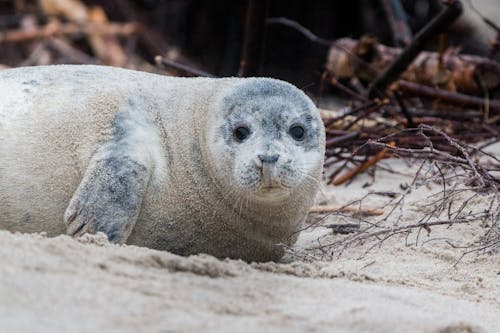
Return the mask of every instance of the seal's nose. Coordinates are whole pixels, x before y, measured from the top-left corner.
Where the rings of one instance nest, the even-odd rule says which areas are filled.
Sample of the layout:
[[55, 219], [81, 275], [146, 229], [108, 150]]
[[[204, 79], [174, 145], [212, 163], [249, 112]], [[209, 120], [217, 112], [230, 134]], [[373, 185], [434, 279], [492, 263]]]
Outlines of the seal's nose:
[[263, 155], [259, 154], [258, 157], [262, 164], [269, 163], [275, 163], [278, 161], [279, 157], [279, 155], [278, 154], [270, 155]]

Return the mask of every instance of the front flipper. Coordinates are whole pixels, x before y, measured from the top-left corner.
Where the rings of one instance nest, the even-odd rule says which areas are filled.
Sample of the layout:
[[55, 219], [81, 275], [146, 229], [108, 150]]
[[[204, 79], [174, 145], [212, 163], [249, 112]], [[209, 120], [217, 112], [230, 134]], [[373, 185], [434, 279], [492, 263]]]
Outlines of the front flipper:
[[111, 242], [124, 243], [130, 234], [137, 220], [144, 192], [148, 183], [150, 175], [150, 167], [132, 158], [128, 155], [108, 149], [93, 158], [82, 181], [73, 196], [64, 215], [64, 219], [67, 226], [67, 234], [74, 236], [78, 236], [88, 233], [104, 232]]

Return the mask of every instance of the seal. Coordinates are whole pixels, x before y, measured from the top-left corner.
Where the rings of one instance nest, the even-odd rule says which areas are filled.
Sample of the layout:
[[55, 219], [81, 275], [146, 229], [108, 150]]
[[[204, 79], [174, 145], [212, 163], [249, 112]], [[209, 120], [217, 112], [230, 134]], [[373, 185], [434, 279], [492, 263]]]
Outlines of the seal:
[[317, 193], [323, 165], [325, 133], [319, 114], [311, 100], [301, 91], [289, 83], [269, 78], [177, 78], [102, 66], [58, 65], [0, 70], [0, 227], [11, 231], [30, 232], [45, 232], [50, 236], [67, 233], [76, 237], [85, 233], [104, 232], [110, 241], [166, 250], [183, 255], [206, 253], [219, 257], [239, 258], [249, 261], [279, 260], [284, 253], [284, 246], [294, 245], [301, 224], [305, 219]]

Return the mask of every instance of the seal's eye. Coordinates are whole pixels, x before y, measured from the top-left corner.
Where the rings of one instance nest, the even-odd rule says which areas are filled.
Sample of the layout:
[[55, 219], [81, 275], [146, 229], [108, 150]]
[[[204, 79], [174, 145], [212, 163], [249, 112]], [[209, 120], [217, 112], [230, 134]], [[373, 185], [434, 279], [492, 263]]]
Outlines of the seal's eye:
[[234, 129], [233, 134], [234, 137], [237, 141], [242, 142], [248, 138], [249, 137], [251, 133], [249, 128], [245, 126], [239, 126]]
[[305, 137], [305, 130], [303, 126], [298, 124], [295, 124], [291, 126], [289, 130], [289, 134], [297, 141], [302, 141]]

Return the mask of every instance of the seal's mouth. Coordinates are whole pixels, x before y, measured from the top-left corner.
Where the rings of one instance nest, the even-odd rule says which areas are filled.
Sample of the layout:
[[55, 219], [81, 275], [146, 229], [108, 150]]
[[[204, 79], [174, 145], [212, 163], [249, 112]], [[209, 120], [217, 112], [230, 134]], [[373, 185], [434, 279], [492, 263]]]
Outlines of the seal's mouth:
[[280, 203], [288, 199], [289, 197], [289, 192], [281, 189], [277, 190], [273, 190], [269, 191], [263, 190], [264, 191], [259, 191], [255, 197], [256, 201], [263, 201], [267, 203], [271, 203], [273, 202]]
[[289, 188], [285, 187], [281, 183], [277, 182], [272, 185], [263, 184], [257, 189], [256, 196], [266, 201], [282, 201], [289, 197], [290, 192]]
[[287, 189], [283, 186], [279, 185], [268, 186], [264, 185], [259, 188], [259, 191], [265, 193], [277, 192], [282, 191]]

